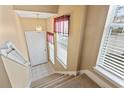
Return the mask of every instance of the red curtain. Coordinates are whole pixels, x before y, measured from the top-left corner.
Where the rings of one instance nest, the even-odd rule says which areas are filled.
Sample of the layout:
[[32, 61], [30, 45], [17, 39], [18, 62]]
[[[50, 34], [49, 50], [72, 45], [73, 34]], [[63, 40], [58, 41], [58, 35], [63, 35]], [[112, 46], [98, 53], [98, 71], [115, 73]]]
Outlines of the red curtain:
[[63, 34], [64, 35], [68, 35], [69, 33], [68, 29], [69, 31], [69, 22], [70, 16], [68, 15], [64, 15], [59, 17], [58, 17], [54, 19], [54, 32]]
[[47, 33], [47, 41], [52, 44], [54, 43], [54, 33], [48, 32]]

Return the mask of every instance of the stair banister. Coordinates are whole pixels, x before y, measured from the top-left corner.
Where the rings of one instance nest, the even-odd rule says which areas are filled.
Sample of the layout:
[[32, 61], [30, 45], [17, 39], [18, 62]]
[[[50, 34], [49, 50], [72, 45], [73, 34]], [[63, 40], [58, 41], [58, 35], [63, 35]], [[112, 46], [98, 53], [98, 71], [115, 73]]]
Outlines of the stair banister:
[[0, 56], [4, 56], [4, 57], [9, 59], [12, 60], [12, 61], [17, 63], [23, 66], [30, 66], [30, 62], [29, 62], [23, 57], [21, 53], [15, 46], [12, 42], [8, 41], [4, 43], [0, 48]]

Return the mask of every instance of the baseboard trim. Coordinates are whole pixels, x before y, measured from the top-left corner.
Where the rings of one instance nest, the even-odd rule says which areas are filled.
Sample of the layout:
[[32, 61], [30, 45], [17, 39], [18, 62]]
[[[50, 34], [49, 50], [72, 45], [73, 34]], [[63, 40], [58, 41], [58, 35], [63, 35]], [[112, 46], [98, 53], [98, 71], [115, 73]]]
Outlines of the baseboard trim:
[[111, 86], [105, 82], [93, 73], [91, 71], [87, 70], [81, 70], [80, 69], [79, 74], [85, 74], [91, 79], [99, 85], [100, 87], [105, 88], [111, 88]]
[[77, 75], [77, 71], [55, 71], [55, 73], [65, 74], [72, 75], [76, 76]]

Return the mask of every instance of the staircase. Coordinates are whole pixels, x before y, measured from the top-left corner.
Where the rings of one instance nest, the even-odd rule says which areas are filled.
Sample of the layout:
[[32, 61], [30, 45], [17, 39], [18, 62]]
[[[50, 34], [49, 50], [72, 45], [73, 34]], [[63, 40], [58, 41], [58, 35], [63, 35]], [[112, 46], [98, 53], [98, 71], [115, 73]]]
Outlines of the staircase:
[[98, 88], [100, 87], [85, 74], [80, 75], [76, 76], [72, 75], [67, 75], [55, 73], [53, 74], [52, 74], [46, 77], [40, 79], [33, 82], [32, 81], [31, 87], [34, 88]]

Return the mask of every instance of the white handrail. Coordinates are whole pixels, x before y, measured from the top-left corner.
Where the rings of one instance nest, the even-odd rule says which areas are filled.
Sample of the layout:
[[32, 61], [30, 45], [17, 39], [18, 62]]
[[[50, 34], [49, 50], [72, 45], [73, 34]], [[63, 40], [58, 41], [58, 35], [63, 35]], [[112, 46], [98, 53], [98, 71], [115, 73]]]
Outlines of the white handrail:
[[25, 67], [30, 66], [30, 62], [27, 61], [22, 55], [20, 51], [16, 48], [14, 44], [8, 41], [7, 42], [6, 41], [4, 45], [1, 46], [3, 47], [0, 47], [0, 55], [5, 57], [13, 61], [14, 62], [15, 62], [23, 66], [27, 66]]

